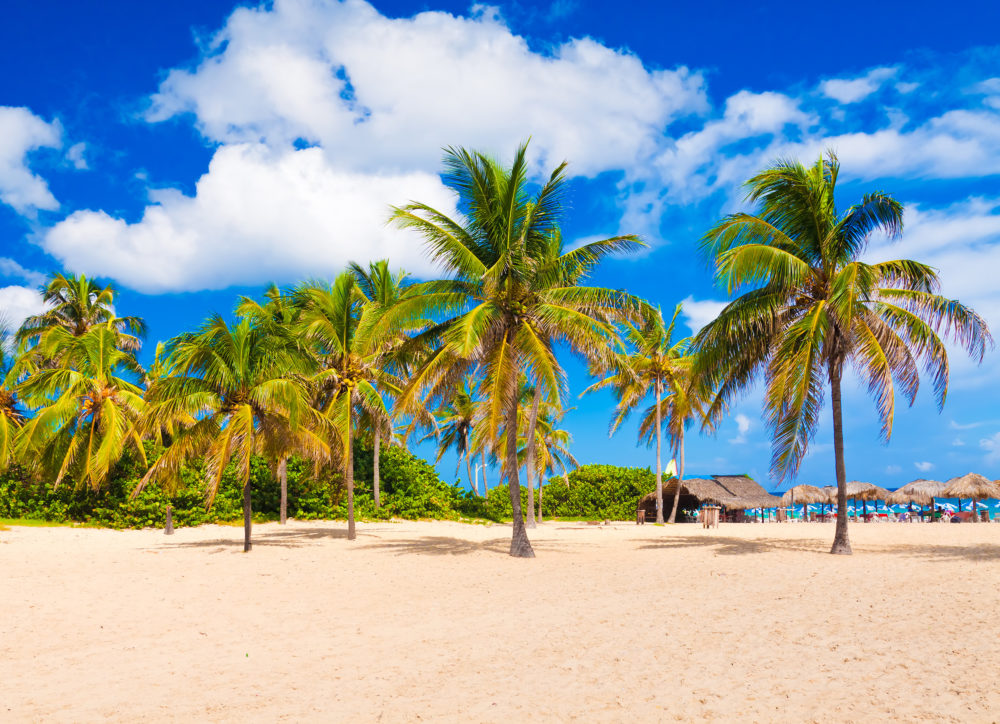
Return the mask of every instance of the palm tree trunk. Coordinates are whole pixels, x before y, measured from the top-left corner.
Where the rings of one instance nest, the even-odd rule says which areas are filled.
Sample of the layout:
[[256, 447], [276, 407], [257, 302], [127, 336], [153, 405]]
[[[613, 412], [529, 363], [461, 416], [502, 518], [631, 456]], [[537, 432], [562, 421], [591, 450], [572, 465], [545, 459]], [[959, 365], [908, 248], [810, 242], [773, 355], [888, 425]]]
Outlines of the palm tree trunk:
[[354, 478], [352, 418], [353, 408], [353, 391], [349, 391], [347, 415], [346, 453], [345, 466], [345, 478], [348, 500], [348, 540], [356, 540], [356, 535], [354, 512]]
[[526, 436], [526, 474], [528, 490], [528, 515], [527, 528], [536, 528], [534, 504], [535, 464], [535, 431], [540, 400], [540, 388], [536, 385], [534, 393], [528, 428]]
[[834, 448], [837, 483], [837, 517], [834, 541], [830, 552], [834, 554], [851, 555], [852, 551], [848, 534], [847, 500], [842, 418], [841, 378], [842, 370], [839, 364], [831, 363], [830, 367], [831, 399], [833, 415]]
[[482, 465], [483, 483], [483, 493], [484, 497], [488, 496], [488, 488], [486, 474], [487, 466], [486, 453], [484, 448], [481, 454]]
[[511, 375], [511, 379], [508, 385], [508, 405], [506, 425], [506, 448], [505, 473], [508, 484], [513, 516], [512, 524], [513, 528], [510, 555], [514, 557], [534, 558], [534, 554], [526, 532], [522, 515], [518, 471], [517, 451], [518, 403], [516, 391], [517, 379], [516, 375]]
[[669, 520], [670, 523], [675, 523], [677, 511], [678, 511], [681, 482], [683, 479], [685, 460], [684, 451], [684, 431], [682, 425], [678, 434], [677, 445], [678, 456], [677, 463], [677, 486], [674, 497], [672, 509]]
[[539, 523], [543, 522], [543, 481], [540, 476], [539, 480], [538, 497], [538, 521]]
[[374, 505], [376, 510], [380, 507], [380, 431], [376, 424], [374, 432], [373, 459], [373, 489]]
[[563, 477], [567, 490], [570, 486], [570, 483], [567, 470], [565, 464], [561, 460], [560, 462], [563, 473]]
[[284, 525], [287, 521], [287, 458], [282, 458], [278, 466], [278, 475], [280, 483], [280, 509], [279, 514], [280, 520], [280, 524]]
[[244, 525], [244, 552], [248, 552], [252, 549], [251, 538], [252, 516], [251, 505], [251, 479], [248, 477], [243, 486], [243, 503]]
[[656, 405], [656, 503], [657, 508], [656, 517], [656, 523], [662, 525], [664, 521], [663, 507], [662, 462], [661, 454], [662, 446], [661, 415], [661, 383], [657, 379], [655, 383]]
[[473, 490], [476, 496], [479, 496], [478, 484], [474, 481], [472, 472], [471, 463], [471, 457], [470, 452], [466, 449], [466, 455], [467, 473], [469, 478], [470, 486]]

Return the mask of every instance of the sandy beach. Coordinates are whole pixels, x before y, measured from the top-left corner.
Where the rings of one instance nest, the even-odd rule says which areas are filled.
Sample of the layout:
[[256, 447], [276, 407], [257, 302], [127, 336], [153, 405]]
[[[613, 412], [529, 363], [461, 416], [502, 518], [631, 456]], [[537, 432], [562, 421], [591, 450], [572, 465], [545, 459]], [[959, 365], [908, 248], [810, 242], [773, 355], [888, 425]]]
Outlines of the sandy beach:
[[826, 555], [833, 532], [831, 524], [728, 524], [709, 532], [691, 524], [668, 527], [547, 522], [531, 534], [538, 558], [520, 561], [506, 556], [510, 527], [437, 522], [361, 524], [357, 541], [347, 542], [342, 522], [256, 525], [254, 551], [242, 554], [240, 528], [213, 526], [178, 530], [172, 538], [155, 531], [12, 527], [0, 533], [3, 606], [0, 641], [0, 718], [6, 721], [187, 720], [220, 721], [660, 721], [667, 720], [862, 721], [878, 720], [995, 721], [1000, 717], [998, 611], [1000, 607], [1000, 524], [852, 524], [853, 558]]

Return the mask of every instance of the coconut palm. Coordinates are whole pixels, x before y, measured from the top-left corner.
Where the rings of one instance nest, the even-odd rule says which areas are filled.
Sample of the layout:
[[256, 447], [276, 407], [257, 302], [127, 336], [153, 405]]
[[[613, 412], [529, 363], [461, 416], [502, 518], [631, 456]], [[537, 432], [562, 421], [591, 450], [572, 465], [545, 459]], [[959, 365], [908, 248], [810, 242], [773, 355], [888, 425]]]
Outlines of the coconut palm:
[[7, 386], [6, 378], [11, 369], [13, 362], [10, 358], [8, 343], [8, 334], [4, 331], [0, 331], [0, 472], [6, 471], [16, 459], [15, 452], [15, 440], [25, 421], [25, 416], [18, 399], [15, 391]]
[[387, 362], [392, 350], [388, 342], [398, 334], [398, 328], [387, 323], [382, 308], [370, 303], [353, 273], [344, 271], [330, 284], [319, 282], [306, 283], [295, 289], [296, 302], [300, 308], [299, 333], [309, 346], [319, 371], [313, 376], [315, 406], [327, 416], [336, 431], [347, 495], [348, 511], [348, 539], [355, 540], [353, 448], [359, 410], [374, 420], [388, 420], [389, 414], [379, 388], [391, 391], [399, 390], [400, 382], [392, 373]]
[[456, 391], [450, 400], [439, 410], [435, 429], [420, 441], [436, 438], [438, 442], [438, 455], [435, 462], [439, 462], [446, 452], [454, 450], [458, 458], [456, 465], [456, 475], [463, 459], [466, 464], [470, 487], [478, 497], [478, 487], [473, 479], [471, 461], [473, 432], [478, 416], [477, 405], [470, 390], [475, 381], [467, 378]]
[[[247, 297], [242, 297], [237, 307], [237, 313], [250, 319], [252, 324], [265, 327], [274, 327], [277, 334], [289, 335], [297, 321], [298, 311], [292, 295], [285, 293], [272, 283], [265, 289], [263, 302]], [[287, 465], [289, 457], [296, 452], [294, 445], [297, 436], [286, 430], [287, 434], [277, 437], [286, 443], [285, 448], [277, 453], [277, 464], [274, 472], [278, 480], [280, 490], [279, 513], [279, 524], [284, 525], [287, 521], [288, 494], [287, 489]], [[292, 343], [299, 343], [293, 336]]]
[[22, 324], [15, 337], [17, 344], [28, 345], [36, 343], [50, 330], [60, 327], [74, 337], [81, 336], [94, 326], [110, 324], [112, 329], [119, 333], [118, 346], [133, 351], [138, 350], [147, 327], [142, 319], [134, 316], [117, 317], [114, 307], [116, 291], [112, 285], [101, 286], [84, 275], [73, 275], [53, 274], [42, 290], [42, 297], [46, 307], [42, 313], [28, 317]]
[[832, 153], [809, 167], [783, 160], [747, 181], [748, 200], [759, 205], [757, 213], [738, 213], [725, 217], [704, 236], [703, 247], [716, 266], [716, 279], [725, 284], [730, 294], [742, 293], [698, 334], [699, 369], [712, 379], [718, 394], [708, 413], [716, 418], [725, 404], [764, 372], [766, 419], [773, 433], [772, 471], [779, 479], [796, 473], [816, 429], [827, 383], [831, 394], [838, 501], [837, 529], [831, 552], [849, 554], [842, 414], [841, 379], [848, 363], [866, 382], [876, 402], [885, 441], [891, 436], [897, 386], [912, 405], [919, 385], [918, 363], [922, 362], [931, 378], [939, 407], [944, 403], [948, 388], [948, 355], [939, 335], [952, 338], [980, 362], [992, 340], [985, 321], [970, 308], [936, 293], [940, 284], [934, 269], [911, 259], [869, 263], [861, 260], [872, 233], [880, 231], [895, 239], [902, 232], [903, 207], [885, 192], [871, 192], [841, 214], [834, 199], [840, 164]]
[[251, 550], [251, 457], [259, 454], [273, 464], [292, 445], [317, 460], [329, 456], [328, 433], [323, 417], [310, 406], [307, 378], [313, 371], [311, 358], [303, 352], [291, 334], [279, 327], [256, 325], [250, 317], [243, 317], [231, 325], [218, 315], [213, 315], [194, 333], [182, 334], [168, 343], [170, 373], [154, 381], [147, 393], [148, 407], [143, 426], [153, 428], [184, 414], [196, 419], [195, 423], [180, 430], [164, 453], [150, 468], [137, 487], [135, 494], [153, 480], [175, 488], [184, 462], [199, 455], [205, 458], [206, 503], [211, 506], [228, 463], [232, 463], [243, 491], [244, 552]]
[[478, 365], [484, 378], [478, 394], [488, 401], [483, 422], [491, 438], [498, 441], [501, 428], [505, 436], [504, 472], [508, 481], [513, 514], [511, 556], [533, 557], [522, 519], [517, 454], [519, 377], [525, 371], [549, 402], [557, 403], [565, 382], [553, 348], [559, 342], [584, 355], [602, 355], [616, 343], [612, 320], [640, 314], [645, 303], [623, 292], [580, 285], [590, 271], [605, 256], [635, 249], [640, 243], [635, 236], [622, 236], [586, 244], [567, 252], [558, 233], [565, 187], [565, 164], [558, 166], [536, 192], [530, 191], [525, 145], [519, 147], [509, 168], [482, 153], [456, 148], [446, 150], [444, 182], [457, 194], [461, 220], [455, 220], [423, 203], [415, 202], [393, 210], [392, 221], [399, 227], [418, 230], [432, 259], [449, 277], [422, 287], [435, 297], [436, 309], [447, 318], [424, 338], [436, 344], [401, 396], [404, 407], [422, 395], [446, 400], [453, 385]]
[[[567, 463], [574, 467], [578, 467], [578, 462], [568, 449], [573, 437], [569, 432], [558, 427], [563, 417], [570, 410], [556, 408], [551, 405], [546, 405], [539, 411], [536, 422], [533, 458], [536, 476], [539, 480], [537, 518], [540, 523], [543, 519], [543, 485], [546, 475], [556, 473], [556, 465], [560, 466], [565, 484], [569, 486]], [[527, 444], [523, 448], [524, 458], [527, 462]]]
[[145, 453], [137, 424], [145, 405], [142, 388], [128, 377], [141, 381], [142, 371], [132, 353], [118, 348], [119, 335], [113, 320], [92, 326], [77, 336], [64, 327], [53, 327], [41, 337], [37, 349], [44, 358], [59, 361], [36, 370], [17, 386], [17, 394], [34, 413], [21, 429], [16, 446], [18, 458], [30, 461], [57, 486], [69, 474], [79, 486], [99, 490], [107, 480], [113, 467], [130, 447], [145, 464]]
[[[613, 435], [642, 401], [653, 395], [653, 405], [644, 417], [645, 425], [640, 426], [640, 439], [646, 439], [651, 431], [656, 447], [656, 477], [657, 523], [664, 523], [662, 475], [662, 445], [663, 395], [683, 394], [688, 382], [691, 358], [688, 352], [691, 340], [687, 338], [672, 342], [673, 330], [683, 305], [677, 305], [669, 325], [665, 325], [659, 309], [637, 324], [626, 322], [622, 325], [628, 350], [614, 354], [606, 365], [593, 367], [591, 373], [606, 373], [605, 377], [589, 387], [584, 393], [610, 388], [617, 397], [616, 408], [609, 427], [609, 434]], [[683, 429], [681, 425], [680, 433], [682, 441]]]

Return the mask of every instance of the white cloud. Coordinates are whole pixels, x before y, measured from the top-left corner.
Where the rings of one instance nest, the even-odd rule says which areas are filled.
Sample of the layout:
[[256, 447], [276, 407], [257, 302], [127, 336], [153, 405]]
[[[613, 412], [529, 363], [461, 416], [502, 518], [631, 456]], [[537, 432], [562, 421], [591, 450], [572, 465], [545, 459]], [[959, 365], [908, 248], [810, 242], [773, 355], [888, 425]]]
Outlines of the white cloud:
[[730, 439], [729, 442], [733, 444], [743, 444], [747, 442], [747, 436], [751, 428], [751, 422], [750, 418], [740, 412], [734, 418], [735, 423], [736, 421], [738, 432], [737, 437]]
[[81, 141], [68, 148], [65, 155], [68, 162], [72, 164], [75, 169], [80, 170], [85, 170], [89, 168], [85, 156], [86, 144]]
[[305, 0], [277, 0], [272, 8], [238, 8], [210, 44], [210, 53], [194, 70], [171, 70], [154, 96], [147, 116], [152, 122], [191, 112], [207, 138], [223, 143], [258, 142], [281, 146], [301, 139], [321, 145], [336, 164], [358, 170], [438, 170], [441, 147], [451, 144], [506, 151], [531, 134], [535, 156], [544, 168], [570, 158], [575, 174], [590, 175], [635, 164], [652, 150], [651, 143], [675, 117], [708, 109], [701, 76], [686, 70], [647, 70], [635, 55], [607, 47], [589, 38], [573, 39], [539, 54], [505, 25], [495, 9], [477, 6], [472, 17], [457, 17], [444, 12], [422, 12], [411, 18], [386, 18], [364, 1], [316, 3]]
[[62, 131], [58, 123], [47, 123], [25, 108], [0, 106], [0, 200], [22, 215], [33, 216], [38, 209], [50, 210], [57, 209], [59, 204], [50, 191], [46, 182], [29, 168], [27, 156], [30, 152], [42, 148], [60, 148]]
[[820, 84], [821, 91], [827, 96], [845, 104], [850, 104], [862, 100], [878, 90], [885, 81], [895, 76], [897, 72], [897, 68], [887, 67], [873, 69], [861, 77], [849, 79], [829, 79]]
[[725, 307], [728, 302], [713, 300], [696, 300], [690, 295], [682, 301], [683, 306], [682, 315], [692, 333], [697, 333], [710, 322], [714, 320]]
[[0, 257], [0, 277], [7, 277], [20, 279], [34, 285], [41, 285], [45, 280], [45, 275], [39, 272], [27, 269], [16, 261], [12, 259], [4, 257]]
[[902, 468], [897, 465], [888, 465], [885, 469], [885, 473], [890, 475], [895, 474], [902, 472]]
[[311, 276], [324, 277], [339, 273], [350, 260], [364, 261], [389, 257], [394, 264], [422, 276], [433, 270], [416, 235], [386, 226], [390, 206], [418, 199], [454, 215], [453, 199], [436, 176], [420, 173], [368, 175], [332, 169], [319, 148], [275, 152], [257, 144], [224, 146], [218, 151], [191, 198], [175, 190], [160, 190], [140, 221], [131, 224], [101, 212], [78, 211], [51, 229], [41, 242], [45, 249], [73, 271], [110, 276], [138, 290], [153, 293], [174, 290], [220, 289], [238, 283], [282, 282]]
[[951, 443], [953, 447], [964, 447], [965, 443], [963, 439], [956, 437]]
[[928, 472], [934, 468], [934, 464], [930, 462], [914, 462], [915, 468], [922, 472]]
[[39, 293], [33, 289], [21, 286], [0, 287], [0, 327], [6, 331], [12, 332], [16, 330], [26, 317], [41, 313], [45, 306]]
[[979, 444], [980, 448], [986, 451], [985, 462], [992, 463], [1000, 462], [1000, 431], [988, 438], [980, 439]]

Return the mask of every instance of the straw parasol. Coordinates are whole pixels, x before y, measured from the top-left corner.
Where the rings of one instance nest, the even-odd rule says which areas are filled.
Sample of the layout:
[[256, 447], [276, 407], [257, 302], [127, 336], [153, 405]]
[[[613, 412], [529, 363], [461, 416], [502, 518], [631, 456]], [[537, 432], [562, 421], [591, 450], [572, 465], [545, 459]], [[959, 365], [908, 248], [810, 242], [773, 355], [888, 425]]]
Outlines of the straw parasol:
[[[944, 497], [954, 497], [959, 499], [959, 509], [961, 509], [961, 498], [971, 498], [974, 502], [986, 498], [1000, 498], [1000, 485], [976, 473], [969, 473], [948, 480], [944, 489]], [[975, 513], [975, 505], [973, 505], [973, 513], [972, 520], [976, 521], [978, 517]]]
[[826, 493], [818, 487], [805, 484], [800, 484], [792, 487], [782, 495], [782, 505], [789, 505], [794, 509], [795, 504], [799, 503], [803, 504], [803, 519], [808, 518], [807, 506], [811, 503], [825, 503], [829, 501]]
[[943, 492], [946, 486], [943, 482], [925, 479], [917, 479], [899, 488], [891, 494], [891, 503], [902, 504], [915, 503], [922, 506], [927, 505], [934, 506], [934, 498], [946, 497]]

